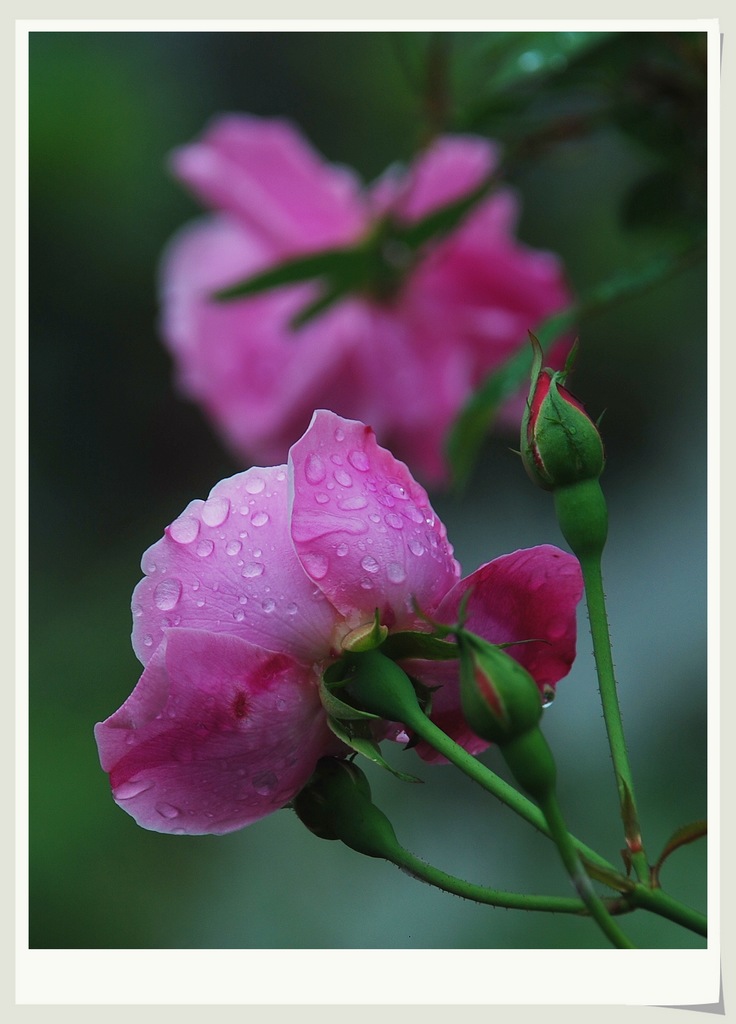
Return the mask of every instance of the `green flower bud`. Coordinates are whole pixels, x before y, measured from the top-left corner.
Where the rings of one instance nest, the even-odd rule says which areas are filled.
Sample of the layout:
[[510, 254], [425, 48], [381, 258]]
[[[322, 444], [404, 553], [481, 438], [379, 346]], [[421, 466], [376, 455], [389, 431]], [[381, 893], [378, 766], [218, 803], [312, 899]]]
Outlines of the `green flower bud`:
[[536, 683], [527, 670], [503, 650], [472, 634], [460, 631], [458, 635], [460, 666], [461, 699], [464, 716], [476, 735], [502, 746], [536, 727], [542, 715], [542, 699]]
[[320, 838], [341, 841], [356, 851], [369, 856], [391, 860], [400, 848], [391, 824], [384, 814], [372, 803], [370, 787], [366, 776], [354, 763], [334, 758], [324, 758], [319, 761], [309, 782], [297, 795], [293, 802], [295, 812], [305, 826]]
[[597, 428], [581, 404], [563, 385], [571, 365], [571, 358], [562, 372], [541, 368], [542, 351], [536, 338], [530, 334], [535, 351], [532, 373], [532, 384], [521, 428], [521, 453], [525, 468], [532, 481], [544, 489], [551, 490], [590, 480], [597, 480], [603, 470], [605, 462], [602, 440]]

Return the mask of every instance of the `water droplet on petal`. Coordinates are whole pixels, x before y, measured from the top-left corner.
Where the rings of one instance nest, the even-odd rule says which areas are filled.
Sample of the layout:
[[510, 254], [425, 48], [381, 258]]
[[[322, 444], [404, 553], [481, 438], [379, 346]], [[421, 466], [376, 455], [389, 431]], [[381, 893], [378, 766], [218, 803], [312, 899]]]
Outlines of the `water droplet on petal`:
[[233, 618], [238, 622], [243, 622], [245, 618], [245, 613], [241, 607], [233, 612]]
[[367, 578], [363, 578], [360, 582], [361, 588], [365, 590], [371, 590], [373, 586], [372, 582]]
[[555, 696], [555, 690], [550, 684], [545, 684], [542, 691], [542, 707], [547, 708], [554, 702]]
[[200, 526], [199, 520], [192, 515], [183, 516], [176, 520], [169, 526], [168, 531], [169, 536], [177, 543], [184, 545], [191, 543], [197, 537]]
[[407, 576], [406, 572], [403, 566], [399, 563], [389, 563], [387, 567], [387, 574], [390, 581], [396, 584], [402, 583], [406, 580]]
[[304, 470], [307, 481], [311, 484], [318, 484], [324, 480], [326, 473], [325, 467], [321, 458], [317, 455], [313, 453], [307, 457]]
[[370, 521], [375, 523], [379, 523], [381, 519], [380, 515], [376, 513], [370, 513], [368, 517]]
[[316, 501], [321, 504], [325, 504], [329, 502], [331, 497], [324, 491], [316, 493], [315, 498]]
[[298, 611], [298, 607], [296, 603], [292, 602], [287, 605], [286, 610], [289, 615], [296, 615]]
[[408, 546], [409, 550], [416, 556], [420, 556], [424, 554], [426, 549], [423, 543], [417, 539], [413, 538], [413, 539], [409, 541]]
[[345, 511], [349, 511], [362, 509], [366, 507], [368, 503], [366, 498], [362, 495], [357, 495], [338, 502], [338, 509]]
[[156, 806], [156, 811], [163, 817], [170, 820], [178, 817], [180, 813], [180, 809], [168, 803], [163, 803]]
[[124, 800], [131, 799], [145, 792], [153, 787], [153, 782], [149, 780], [125, 781], [112, 792], [116, 800]]
[[228, 498], [219, 496], [211, 496], [205, 502], [201, 510], [201, 516], [204, 523], [211, 527], [216, 527], [221, 525], [225, 521], [229, 514], [230, 510], [230, 502]]
[[239, 602], [242, 606], [243, 605], [247, 604], [248, 600], [248, 598], [246, 595], [242, 594], [239, 598]]
[[419, 524], [423, 524], [425, 520], [423, 513], [413, 504], [407, 507], [403, 510], [405, 515], [414, 522]]
[[337, 427], [334, 433], [335, 440], [338, 442], [342, 442], [345, 438], [345, 432], [341, 427]]
[[260, 795], [266, 796], [270, 794], [277, 785], [278, 781], [277, 776], [271, 771], [261, 773], [253, 777], [252, 781], [252, 785], [256, 792]]
[[394, 529], [399, 530], [403, 529], [403, 521], [400, 515], [392, 512], [385, 515], [385, 520], [388, 525]]
[[307, 573], [315, 580], [321, 580], [327, 573], [329, 564], [327, 557], [319, 553], [308, 552], [301, 556], [301, 560]]
[[355, 450], [349, 453], [348, 458], [349, 461], [354, 468], [361, 472], [367, 472], [370, 467], [369, 459], [365, 452], [360, 450]]
[[336, 555], [339, 557], [343, 557], [348, 554], [349, 548], [347, 544], [341, 542], [336, 549]]
[[404, 501], [409, 499], [408, 493], [402, 485], [392, 482], [387, 485], [387, 492], [394, 497]]
[[268, 513], [262, 511], [254, 514], [251, 521], [254, 527], [259, 527], [265, 525], [269, 521], [269, 517]]
[[353, 482], [352, 477], [345, 471], [340, 469], [335, 471], [334, 475], [336, 482], [345, 487], [351, 487]]
[[276, 602], [270, 598], [263, 601], [262, 606], [262, 610], [266, 613], [272, 613], [276, 606]]
[[379, 564], [374, 557], [367, 555], [361, 560], [361, 567], [366, 571], [374, 574], [379, 571]]
[[242, 547], [241, 541], [237, 540], [231, 540], [226, 547], [226, 553], [231, 556], [233, 556], [239, 553]]
[[152, 646], [153, 642], [153, 638], [151, 634], [146, 634], [143, 639], [143, 642], [146, 647]]
[[246, 578], [252, 578], [261, 576], [263, 573], [265, 568], [262, 563], [255, 562], [245, 563], [242, 573], [242, 576]]
[[265, 489], [265, 482], [262, 477], [255, 475], [251, 476], [249, 475], [246, 479], [244, 485], [246, 492], [253, 495], [260, 493]]
[[175, 607], [181, 595], [182, 590], [182, 586], [180, 581], [176, 579], [165, 579], [158, 584], [154, 592], [154, 602], [160, 610], [169, 610]]
[[197, 545], [196, 552], [199, 557], [204, 558], [209, 556], [214, 549], [214, 542], [209, 539], [202, 539]]

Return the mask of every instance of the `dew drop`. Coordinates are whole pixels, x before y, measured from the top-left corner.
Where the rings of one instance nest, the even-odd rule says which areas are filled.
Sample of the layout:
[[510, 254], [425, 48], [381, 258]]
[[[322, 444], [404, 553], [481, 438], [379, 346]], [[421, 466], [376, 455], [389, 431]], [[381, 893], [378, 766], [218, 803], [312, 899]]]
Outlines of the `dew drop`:
[[273, 612], [276, 606], [276, 602], [270, 598], [263, 601], [262, 605], [262, 609], [266, 614]]
[[345, 432], [341, 427], [337, 427], [334, 433], [335, 440], [338, 442], [342, 442], [345, 438]]
[[373, 574], [377, 573], [380, 567], [375, 558], [367, 554], [361, 561], [361, 565], [364, 570]]
[[390, 495], [403, 501], [407, 501], [409, 497], [408, 493], [402, 485], [393, 482], [388, 484], [386, 490]]
[[155, 806], [157, 813], [166, 819], [171, 820], [179, 816], [180, 812], [180, 809], [168, 803], [163, 803]]
[[365, 452], [360, 450], [354, 450], [349, 453], [348, 458], [351, 465], [357, 470], [361, 472], [367, 472], [370, 467], [369, 459]]
[[396, 584], [402, 583], [406, 580], [407, 576], [406, 572], [403, 566], [399, 563], [389, 563], [387, 567], [387, 574], [390, 581]]
[[260, 795], [266, 796], [270, 794], [278, 784], [277, 776], [272, 772], [264, 772], [253, 777], [252, 781], [252, 785], [255, 791]]
[[348, 487], [352, 486], [352, 478], [346, 471], [339, 469], [333, 474], [337, 483], [344, 487]]
[[154, 592], [154, 602], [159, 609], [163, 611], [173, 609], [179, 600], [182, 590], [182, 586], [180, 581], [176, 579], [165, 579], [158, 584]]
[[327, 493], [322, 491], [323, 492], [318, 492], [315, 496], [316, 501], [321, 504], [325, 504], [329, 502], [330, 498]]
[[254, 495], [262, 492], [265, 487], [265, 482], [262, 477], [255, 475], [252, 476], [248, 475], [245, 481], [244, 486], [247, 493]]
[[401, 530], [403, 527], [403, 520], [397, 513], [391, 512], [386, 515], [385, 518], [386, 524], [396, 530]]
[[252, 516], [252, 524], [256, 527], [260, 527], [264, 525], [269, 521], [269, 516], [267, 512], [261, 511]]
[[287, 605], [286, 610], [289, 615], [296, 615], [298, 611], [298, 607], [296, 603], [292, 602]]
[[349, 511], [362, 509], [366, 507], [368, 503], [366, 498], [362, 495], [357, 495], [338, 502], [338, 509], [345, 511]]
[[370, 513], [368, 517], [371, 522], [375, 523], [379, 523], [381, 518], [379, 514], [375, 513]]
[[245, 613], [242, 608], [238, 608], [233, 613], [233, 618], [238, 622], [243, 622], [245, 618]]
[[312, 453], [306, 459], [304, 472], [308, 483], [313, 484], [318, 484], [324, 480], [326, 472], [322, 459], [317, 455]]
[[550, 684], [545, 684], [542, 691], [542, 707], [547, 708], [554, 702], [555, 696], [555, 690]]
[[143, 639], [143, 642], [146, 647], [151, 647], [153, 643], [153, 638], [151, 634], [146, 634]]
[[363, 578], [360, 582], [361, 588], [365, 590], [371, 590], [373, 586], [372, 582], [367, 578]]
[[252, 554], [253, 552], [253, 557], [257, 559], [261, 557], [262, 555], [262, 550], [259, 548], [254, 548]]
[[233, 556], [237, 555], [240, 551], [242, 547], [242, 542], [238, 540], [231, 540], [226, 547], [226, 552], [229, 556]]
[[323, 554], [311, 552], [308, 552], [300, 557], [306, 570], [311, 577], [316, 580], [322, 579], [327, 574], [329, 562], [327, 558]]
[[209, 539], [202, 539], [197, 545], [196, 552], [199, 557], [204, 558], [209, 556], [214, 549], [214, 542]]
[[425, 518], [423, 514], [415, 505], [411, 504], [404, 510], [404, 514], [412, 521], [418, 524], [424, 524]]
[[201, 598], [196, 601], [196, 607], [200, 608], [204, 607], [205, 603], [205, 599]]
[[256, 562], [249, 562], [251, 563], [246, 563], [242, 571], [242, 576], [246, 578], [253, 578], [261, 576], [264, 572], [265, 567], [262, 563]]
[[425, 547], [423, 543], [417, 539], [413, 538], [408, 544], [409, 550], [416, 556], [422, 556], [425, 552]]
[[336, 555], [339, 557], [343, 557], [348, 554], [349, 548], [347, 544], [341, 542], [336, 549]]
[[335, 464], [339, 466], [343, 464], [343, 459], [341, 455], [335, 453], [330, 456], [331, 461]]
[[229, 514], [230, 510], [230, 502], [228, 498], [219, 496], [211, 496], [205, 502], [201, 510], [201, 516], [204, 523], [211, 527], [216, 527], [221, 525], [225, 521]]
[[153, 787], [153, 782], [149, 780], [138, 780], [123, 783], [114, 790], [114, 796], [116, 800], [124, 800], [131, 799], [145, 792]]
[[239, 600], [239, 604], [243, 605], [247, 604], [248, 600], [247, 596], [243, 594], [244, 595], [240, 595]]
[[182, 516], [171, 524], [168, 529], [169, 536], [177, 543], [184, 545], [191, 543], [197, 537], [200, 526], [199, 520], [192, 516]]
[[143, 613], [143, 609], [140, 605], [136, 605], [133, 609], [133, 614], [135, 618], [141, 617]]

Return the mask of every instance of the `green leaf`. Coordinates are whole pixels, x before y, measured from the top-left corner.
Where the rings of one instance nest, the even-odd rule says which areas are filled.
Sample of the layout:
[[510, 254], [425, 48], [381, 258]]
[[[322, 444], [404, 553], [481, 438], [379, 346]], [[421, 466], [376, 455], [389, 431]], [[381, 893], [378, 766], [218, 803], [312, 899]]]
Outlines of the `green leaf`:
[[374, 763], [383, 768], [402, 781], [418, 783], [424, 781], [417, 777], [400, 771], [392, 767], [382, 756], [378, 743], [360, 727], [362, 723], [353, 724], [328, 717], [328, 724], [331, 730], [342, 742]]
[[407, 226], [391, 222], [391, 237], [415, 250], [429, 241], [437, 241], [448, 234], [458, 226], [462, 220], [475, 206], [489, 195], [495, 181], [495, 175], [485, 180], [470, 193], [432, 212], [422, 219]]
[[676, 830], [667, 842], [664, 848], [652, 870], [652, 883], [659, 885], [659, 874], [662, 866], [671, 853], [683, 846], [706, 836], [707, 832], [707, 822], [703, 820], [697, 820]]
[[319, 685], [319, 695], [323, 708], [328, 716], [342, 720], [378, 720], [380, 716], [357, 709], [347, 704], [333, 694], [322, 678]]
[[330, 277], [339, 281], [348, 278], [353, 280], [359, 277], [359, 270], [366, 264], [366, 253], [363, 247], [348, 247], [325, 250], [288, 260], [274, 267], [252, 276], [219, 290], [212, 295], [218, 301], [228, 301], [253, 295], [281, 286], [298, 283], [320, 278]]

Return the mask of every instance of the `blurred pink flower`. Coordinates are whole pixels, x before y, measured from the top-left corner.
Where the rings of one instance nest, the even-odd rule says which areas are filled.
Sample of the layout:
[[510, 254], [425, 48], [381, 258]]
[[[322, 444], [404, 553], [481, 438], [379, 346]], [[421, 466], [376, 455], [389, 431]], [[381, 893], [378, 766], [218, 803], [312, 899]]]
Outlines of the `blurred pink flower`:
[[[180, 390], [200, 403], [234, 452], [245, 461], [281, 462], [293, 440], [305, 430], [314, 408], [325, 407], [372, 424], [380, 440], [408, 462], [427, 484], [442, 482], [448, 472], [443, 449], [449, 427], [476, 385], [526, 343], [527, 331], [571, 301], [557, 256], [524, 247], [513, 237], [518, 204], [508, 189], [480, 201], [451, 234], [425, 247], [392, 295], [348, 294], [295, 332], [290, 321], [319, 294], [314, 283], [283, 286], [260, 294], [223, 303], [211, 300], [212, 293], [297, 256], [359, 243], [375, 231], [388, 213], [397, 224], [408, 225], [471, 193], [488, 178], [498, 162], [495, 145], [470, 135], [440, 137], [403, 172], [393, 168], [365, 191], [352, 171], [324, 162], [294, 127], [283, 121], [231, 114], [215, 120], [201, 139], [174, 152], [173, 171], [215, 213], [186, 227], [171, 241], [162, 265], [162, 333], [176, 363]], [[397, 257], [388, 245], [385, 268]]]
[[[566, 675], [575, 656], [576, 609], [582, 590], [578, 561], [554, 547], [542, 546], [499, 557], [462, 580], [445, 528], [432, 510], [425, 491], [363, 424], [319, 410], [304, 436], [290, 449], [288, 465], [248, 470], [216, 484], [206, 501], [193, 501], [142, 558], [144, 574], [133, 595], [133, 646], [145, 669], [136, 687], [121, 708], [95, 729], [102, 767], [109, 773], [114, 799], [144, 827], [158, 831], [193, 834], [230, 832], [285, 806], [306, 783], [321, 756], [348, 752], [329, 730], [317, 685], [324, 668], [343, 653], [342, 641], [350, 631], [373, 620], [376, 612], [388, 630], [428, 629], [412, 602], [444, 622], [454, 622], [460, 598], [472, 586], [466, 627], [495, 642], [533, 638], [544, 642], [509, 648], [543, 689]], [[442, 687], [436, 695], [434, 720], [474, 753], [488, 746], [470, 731], [461, 716], [457, 662], [413, 662], [410, 671], [422, 681]], [[386, 722], [377, 737], [402, 738], [402, 727]]]

